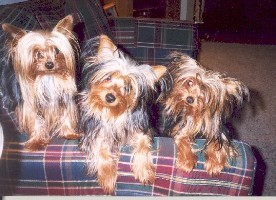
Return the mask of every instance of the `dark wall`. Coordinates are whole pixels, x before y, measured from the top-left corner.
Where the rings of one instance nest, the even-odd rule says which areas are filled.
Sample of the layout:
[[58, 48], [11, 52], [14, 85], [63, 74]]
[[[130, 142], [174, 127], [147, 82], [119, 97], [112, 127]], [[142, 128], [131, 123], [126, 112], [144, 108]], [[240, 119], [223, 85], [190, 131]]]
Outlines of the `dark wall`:
[[205, 28], [214, 29], [234, 30], [245, 29], [257, 30], [268, 29], [275, 29], [276, 19], [276, 0], [205, 0], [205, 10], [203, 15], [204, 23]]

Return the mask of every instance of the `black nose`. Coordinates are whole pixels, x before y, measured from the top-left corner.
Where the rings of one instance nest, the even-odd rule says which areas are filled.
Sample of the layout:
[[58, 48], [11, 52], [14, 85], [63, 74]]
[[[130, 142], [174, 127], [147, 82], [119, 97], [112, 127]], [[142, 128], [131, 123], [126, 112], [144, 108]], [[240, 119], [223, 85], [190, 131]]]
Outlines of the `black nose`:
[[52, 69], [54, 67], [54, 63], [51, 61], [45, 63], [45, 67], [48, 69]]
[[194, 100], [194, 98], [190, 96], [189, 95], [186, 99], [187, 103], [189, 104], [193, 104]]
[[106, 94], [105, 98], [108, 103], [113, 103], [116, 99], [116, 98], [113, 94], [109, 93], [107, 94]]

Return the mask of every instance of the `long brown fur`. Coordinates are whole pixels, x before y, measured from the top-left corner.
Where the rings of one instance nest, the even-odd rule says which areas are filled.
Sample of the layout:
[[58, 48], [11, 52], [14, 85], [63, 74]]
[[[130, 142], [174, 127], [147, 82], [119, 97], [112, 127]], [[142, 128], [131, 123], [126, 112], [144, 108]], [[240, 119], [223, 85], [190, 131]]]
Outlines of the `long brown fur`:
[[76, 105], [74, 100], [77, 90], [75, 80], [75, 59], [78, 55], [78, 44], [76, 39], [72, 33], [73, 23], [73, 19], [70, 14], [57, 23], [52, 31], [47, 30], [27, 31], [9, 24], [3, 24], [2, 28], [8, 35], [7, 45], [9, 46], [9, 55], [12, 60], [15, 73], [19, 83], [23, 101], [19, 103], [16, 109], [16, 113], [21, 131], [29, 133], [30, 137], [25, 147], [30, 150], [37, 150], [42, 148], [49, 143], [51, 136], [58, 133], [60, 137], [64, 137], [68, 139], [76, 139], [78, 136], [75, 129], [78, 121], [78, 114]]
[[236, 79], [227, 77], [217, 72], [205, 69], [193, 59], [181, 53], [176, 52], [172, 54], [172, 61], [169, 67], [169, 71], [173, 81], [173, 88], [168, 92], [163, 100], [165, 116], [165, 130], [169, 132], [174, 139], [178, 150], [177, 159], [176, 163], [179, 168], [186, 172], [191, 172], [196, 164], [197, 158], [192, 147], [192, 144], [197, 135], [206, 137], [206, 143], [204, 149], [206, 160], [205, 167], [209, 175], [218, 175], [227, 164], [228, 160], [236, 157], [236, 153], [232, 144], [223, 128], [223, 124], [231, 115], [233, 110], [241, 106], [245, 98], [249, 97], [248, 88], [242, 83]]
[[[106, 193], [111, 194], [114, 192], [116, 185], [120, 146], [128, 144], [133, 148], [132, 155], [132, 168], [135, 178], [144, 184], [154, 183], [155, 171], [151, 150], [152, 146], [152, 129], [149, 123], [148, 105], [153, 99], [153, 94], [155, 91], [155, 85], [166, 71], [165, 67], [159, 66], [140, 65], [131, 59], [117, 48], [115, 44], [105, 34], [92, 40], [92, 45], [88, 43], [88, 50], [83, 52], [87, 55], [91, 50], [92, 52], [90, 56], [83, 58], [86, 62], [83, 67], [83, 73], [84, 87], [80, 95], [81, 118], [80, 123], [81, 129], [84, 133], [80, 146], [82, 150], [86, 152], [87, 156], [87, 170], [90, 175], [97, 174], [97, 178], [100, 185]], [[93, 50], [97, 47], [96, 51]]]

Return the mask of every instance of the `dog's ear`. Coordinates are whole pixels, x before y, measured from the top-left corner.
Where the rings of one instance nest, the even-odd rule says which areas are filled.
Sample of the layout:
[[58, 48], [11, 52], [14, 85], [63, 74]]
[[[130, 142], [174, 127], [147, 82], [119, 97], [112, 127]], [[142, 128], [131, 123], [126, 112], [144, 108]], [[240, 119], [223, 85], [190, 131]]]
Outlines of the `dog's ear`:
[[110, 60], [115, 58], [119, 58], [119, 53], [117, 47], [108, 36], [105, 35], [101, 35], [99, 40], [98, 54], [98, 58], [100, 62], [102, 62]]
[[249, 90], [246, 85], [245, 85], [241, 82], [233, 78], [224, 78], [223, 81], [226, 87], [227, 94], [230, 98], [228, 99], [233, 99], [233, 97], [235, 101], [238, 105], [242, 103], [244, 100], [249, 101]]
[[158, 80], [167, 72], [167, 68], [165, 66], [159, 65], [155, 65], [157, 66], [151, 66], [154, 72], [157, 77], [157, 81]]
[[28, 33], [24, 30], [20, 28], [14, 26], [10, 24], [4, 23], [3, 25], [2, 23], [2, 28], [7, 34], [8, 32], [8, 40], [14, 44], [15, 43], [26, 34]]
[[60, 20], [54, 28], [53, 31], [56, 31], [61, 33], [66, 36], [66, 37], [70, 39], [72, 35], [71, 30], [72, 32], [73, 26], [73, 19], [72, 15], [67, 15], [67, 16]]

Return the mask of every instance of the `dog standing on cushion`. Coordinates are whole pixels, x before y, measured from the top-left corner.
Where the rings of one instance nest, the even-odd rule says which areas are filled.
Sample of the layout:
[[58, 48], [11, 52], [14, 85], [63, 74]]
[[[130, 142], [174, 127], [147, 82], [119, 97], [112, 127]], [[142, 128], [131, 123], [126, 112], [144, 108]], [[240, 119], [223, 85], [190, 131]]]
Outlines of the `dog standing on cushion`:
[[108, 36], [102, 35], [91, 40], [82, 53], [81, 59], [85, 59], [82, 72], [83, 88], [80, 94], [80, 125], [84, 135], [81, 140], [80, 147], [87, 155], [87, 165], [89, 174], [97, 174], [97, 178], [99, 183], [105, 192], [110, 194], [114, 192], [117, 175], [120, 146], [128, 144], [133, 148], [132, 155], [132, 168], [135, 178], [145, 184], [154, 182], [155, 172], [151, 151], [152, 143], [152, 129], [149, 122], [149, 105], [153, 100], [155, 89], [155, 85], [166, 71], [166, 67], [160, 66], [139, 65], [117, 48]]
[[3, 30], [8, 34], [9, 56], [11, 60], [16, 78], [20, 87], [20, 101], [17, 102], [16, 113], [21, 131], [29, 132], [29, 139], [24, 146], [28, 149], [34, 151], [42, 148], [49, 143], [51, 136], [59, 133], [59, 136], [69, 139], [75, 139], [79, 137], [76, 131], [78, 116], [77, 107], [75, 101], [75, 97], [77, 90], [75, 79], [75, 61], [78, 55], [78, 42], [72, 33], [73, 23], [73, 19], [70, 14], [57, 23], [52, 31], [45, 30], [27, 31], [6, 23], [2, 25]]
[[163, 101], [164, 109], [164, 116], [165, 126], [164, 131], [169, 133], [173, 138], [178, 150], [176, 163], [177, 167], [185, 172], [191, 172], [197, 161], [197, 157], [192, 146], [196, 135], [203, 135], [206, 139], [204, 150], [206, 160], [205, 167], [209, 175], [218, 175], [221, 171], [228, 163], [228, 158], [236, 158], [236, 152], [228, 136], [223, 124], [231, 115], [235, 108], [241, 106], [245, 97], [249, 98], [249, 92], [247, 87], [242, 83], [235, 79], [226, 77], [217, 72], [211, 71], [205, 69], [193, 59], [183, 54], [176, 52], [172, 54], [172, 60], [168, 69], [173, 81], [173, 87], [168, 93]]

